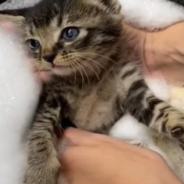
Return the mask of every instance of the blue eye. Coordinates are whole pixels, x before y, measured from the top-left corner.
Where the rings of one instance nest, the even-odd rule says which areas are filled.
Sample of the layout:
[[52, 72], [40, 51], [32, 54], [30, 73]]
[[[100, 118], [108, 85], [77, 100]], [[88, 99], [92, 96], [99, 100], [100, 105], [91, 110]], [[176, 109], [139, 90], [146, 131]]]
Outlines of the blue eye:
[[79, 33], [79, 29], [77, 28], [73, 28], [72, 27], [64, 29], [62, 36], [65, 41], [72, 41], [76, 39], [78, 37]]
[[32, 39], [31, 39], [27, 40], [27, 41], [29, 45], [29, 48], [33, 51], [39, 50], [41, 47], [40, 43], [39, 42], [39, 41]]

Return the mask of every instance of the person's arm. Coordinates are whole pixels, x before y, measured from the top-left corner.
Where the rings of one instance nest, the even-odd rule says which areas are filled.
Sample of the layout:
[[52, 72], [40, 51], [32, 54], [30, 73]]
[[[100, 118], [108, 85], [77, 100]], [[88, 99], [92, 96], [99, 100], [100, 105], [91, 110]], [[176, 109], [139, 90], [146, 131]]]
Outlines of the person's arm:
[[183, 84], [184, 82], [184, 41], [183, 43], [184, 37], [184, 23], [180, 23], [170, 27], [165, 30], [155, 33], [148, 33], [146, 36], [146, 40], [143, 48], [145, 52], [144, 53], [143, 62], [145, 67], [145, 71], [147, 75], [152, 75], [156, 77], [164, 78], [172, 82], [173, 81], [174, 82]]
[[94, 134], [75, 129], [67, 129], [64, 135], [64, 141], [66, 144], [66, 140], [71, 146], [67, 147], [64, 151], [60, 153], [60, 157], [68, 184], [135, 184], [182, 184], [169, 168], [164, 160], [157, 154], [123, 142], [111, 138], [103, 135]]

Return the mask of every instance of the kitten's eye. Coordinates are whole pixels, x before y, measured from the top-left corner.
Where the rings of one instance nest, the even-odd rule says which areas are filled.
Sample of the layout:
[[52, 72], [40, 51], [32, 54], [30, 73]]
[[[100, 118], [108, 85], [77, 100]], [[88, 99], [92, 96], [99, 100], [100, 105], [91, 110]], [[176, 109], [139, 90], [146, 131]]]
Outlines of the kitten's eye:
[[79, 34], [79, 29], [77, 28], [72, 27], [64, 29], [62, 36], [65, 41], [72, 41], [76, 39]]
[[39, 50], [41, 47], [40, 43], [39, 42], [39, 41], [32, 39], [31, 39], [27, 41], [29, 44], [30, 49], [33, 51]]

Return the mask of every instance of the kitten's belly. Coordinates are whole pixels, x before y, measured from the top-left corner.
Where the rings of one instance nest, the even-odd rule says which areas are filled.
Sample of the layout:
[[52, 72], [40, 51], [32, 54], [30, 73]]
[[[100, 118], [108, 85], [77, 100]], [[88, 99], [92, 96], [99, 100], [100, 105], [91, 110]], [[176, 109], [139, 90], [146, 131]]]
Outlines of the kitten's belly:
[[[122, 76], [126, 74], [126, 72], [132, 71], [137, 69], [135, 65], [130, 64], [123, 67], [117, 65], [117, 70], [115, 70], [106, 77], [103, 82], [93, 87], [85, 93], [86, 96], [81, 95], [81, 97], [77, 98], [75, 103], [73, 103], [72, 107], [71, 118], [72, 122], [79, 128], [90, 131], [94, 131], [101, 132], [108, 131], [118, 118], [117, 101], [118, 99], [122, 101], [126, 98], [128, 92], [132, 85], [137, 81], [142, 79], [139, 73], [139, 69], [126, 78], [122, 79]], [[68, 98], [70, 104], [72, 104], [71, 99], [72, 98]]]
[[71, 113], [72, 114], [71, 119], [74, 124], [79, 128], [90, 131], [102, 131], [107, 128], [107, 129], [111, 126], [113, 122], [115, 122], [116, 115], [116, 111], [113, 107], [114, 98], [108, 99], [98, 99], [95, 94], [81, 100], [79, 100], [78, 104], [76, 110]]

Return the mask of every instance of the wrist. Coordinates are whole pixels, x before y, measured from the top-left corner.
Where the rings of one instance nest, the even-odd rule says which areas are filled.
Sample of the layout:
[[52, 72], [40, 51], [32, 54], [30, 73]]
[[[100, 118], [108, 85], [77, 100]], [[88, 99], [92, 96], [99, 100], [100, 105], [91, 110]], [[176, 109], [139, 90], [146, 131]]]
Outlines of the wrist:
[[144, 41], [145, 43], [146, 32], [142, 30], [135, 28], [125, 23], [123, 23], [123, 27], [125, 31], [129, 36], [128, 39], [130, 46], [134, 47], [136, 46], [138, 50], [142, 48]]

